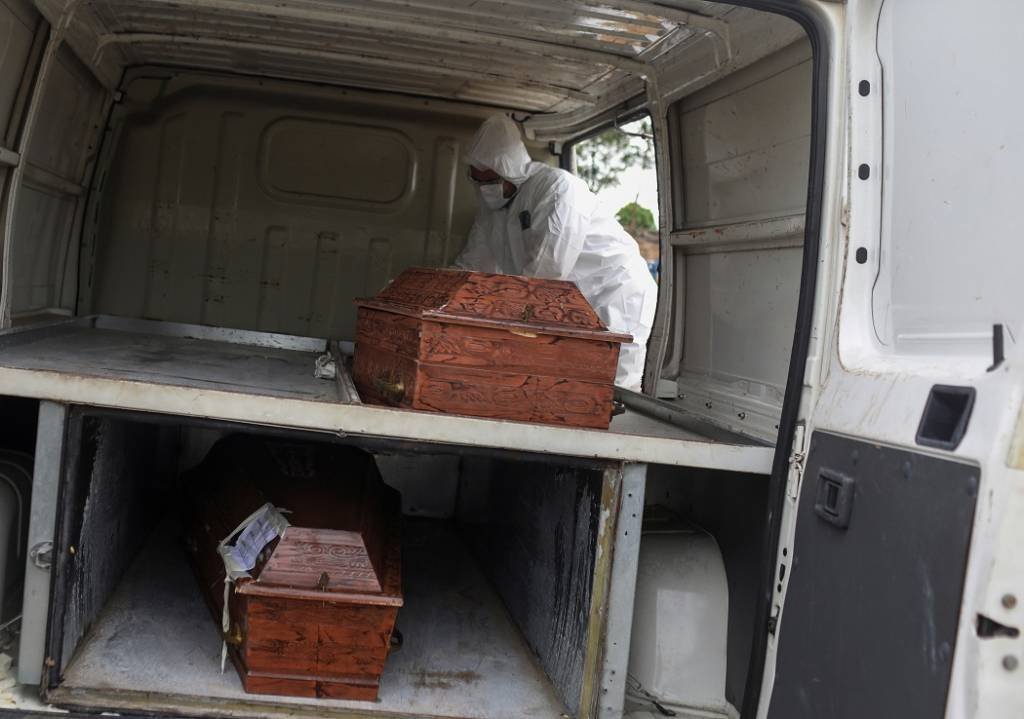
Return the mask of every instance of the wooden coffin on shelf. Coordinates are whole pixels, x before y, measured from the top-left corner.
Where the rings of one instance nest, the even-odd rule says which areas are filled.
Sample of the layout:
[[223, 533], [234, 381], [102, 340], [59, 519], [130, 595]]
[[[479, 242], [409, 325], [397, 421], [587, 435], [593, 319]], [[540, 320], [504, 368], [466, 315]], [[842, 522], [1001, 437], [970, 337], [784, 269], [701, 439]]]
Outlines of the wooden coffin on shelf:
[[[226, 571], [222, 551], [235, 558], [249, 550], [257, 558], [249, 578], [241, 577], [229, 585], [225, 643], [247, 692], [308, 697], [374, 700], [390, 646], [398, 608], [402, 605], [399, 538], [400, 500], [397, 492], [383, 483], [371, 455], [358, 450], [330, 445], [235, 435], [219, 440], [199, 467], [185, 475], [186, 508], [186, 540], [204, 592], [219, 626], [223, 626]], [[278, 538], [259, 548], [272, 532], [254, 523], [245, 540], [235, 530], [269, 503], [288, 524]], [[237, 537], [232, 544], [218, 552], [218, 545], [229, 536]]]
[[613, 408], [613, 390], [620, 345], [632, 338], [608, 331], [577, 287], [570, 282], [451, 270], [414, 268], [404, 271], [374, 299], [359, 300], [353, 378], [363, 400], [372, 403], [474, 416], [607, 429]]

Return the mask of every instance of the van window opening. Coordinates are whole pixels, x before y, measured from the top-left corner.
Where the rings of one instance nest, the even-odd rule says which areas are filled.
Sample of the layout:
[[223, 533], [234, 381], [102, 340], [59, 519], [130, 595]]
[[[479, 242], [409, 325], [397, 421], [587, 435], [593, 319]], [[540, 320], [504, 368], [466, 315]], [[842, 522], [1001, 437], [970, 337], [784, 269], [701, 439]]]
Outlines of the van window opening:
[[636, 240], [654, 278], [658, 280], [660, 261], [658, 234], [658, 188], [651, 120], [648, 116], [626, 123], [619, 124], [572, 145], [575, 173], [582, 178], [597, 196], [601, 205], [614, 214], [627, 233]]

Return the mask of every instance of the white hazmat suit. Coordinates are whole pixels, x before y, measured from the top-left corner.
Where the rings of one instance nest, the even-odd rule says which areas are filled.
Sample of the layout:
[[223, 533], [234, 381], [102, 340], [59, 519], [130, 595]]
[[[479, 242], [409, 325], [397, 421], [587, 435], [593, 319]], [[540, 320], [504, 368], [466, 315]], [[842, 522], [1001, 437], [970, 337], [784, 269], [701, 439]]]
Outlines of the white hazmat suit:
[[657, 287], [635, 242], [580, 179], [570, 173], [530, 159], [515, 122], [503, 114], [487, 118], [472, 141], [464, 159], [479, 170], [492, 170], [518, 189], [509, 200], [497, 199], [502, 183], [480, 186], [481, 202], [466, 245], [454, 264], [463, 269], [495, 273], [574, 281], [610, 331], [632, 334], [633, 341], [621, 347], [615, 384], [629, 389], [640, 390], [649, 335], [655, 314]]

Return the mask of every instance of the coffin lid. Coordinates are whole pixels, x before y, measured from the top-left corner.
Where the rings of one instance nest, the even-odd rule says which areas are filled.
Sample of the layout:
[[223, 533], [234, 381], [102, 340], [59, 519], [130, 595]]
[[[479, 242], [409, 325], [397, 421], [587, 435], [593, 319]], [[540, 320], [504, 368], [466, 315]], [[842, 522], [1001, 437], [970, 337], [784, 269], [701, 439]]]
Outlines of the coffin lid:
[[455, 324], [518, 330], [529, 332], [596, 339], [611, 342], [631, 342], [631, 335], [610, 332], [573, 282], [445, 269], [411, 268], [404, 271], [374, 298], [357, 300], [358, 306]]
[[284, 512], [289, 523], [265, 563], [253, 569], [254, 580], [240, 580], [236, 591], [241, 594], [393, 606], [401, 606], [400, 571], [397, 518], [400, 511], [398, 493], [383, 482], [371, 455], [353, 448], [246, 435], [230, 435], [218, 441], [198, 469], [190, 473], [194, 491], [205, 510], [205, 522], [224, 535], [241, 519], [268, 501]]

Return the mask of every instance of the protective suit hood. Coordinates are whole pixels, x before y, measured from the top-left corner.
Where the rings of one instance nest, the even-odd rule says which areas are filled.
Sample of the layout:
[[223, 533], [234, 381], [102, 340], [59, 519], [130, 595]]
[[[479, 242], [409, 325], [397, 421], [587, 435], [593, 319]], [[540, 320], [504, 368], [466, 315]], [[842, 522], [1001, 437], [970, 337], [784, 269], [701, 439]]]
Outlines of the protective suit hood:
[[464, 157], [464, 163], [483, 169], [491, 169], [506, 180], [518, 186], [529, 177], [528, 167], [531, 163], [531, 159], [522, 140], [518, 126], [511, 118], [503, 114], [496, 114], [484, 121], [471, 142]]

